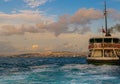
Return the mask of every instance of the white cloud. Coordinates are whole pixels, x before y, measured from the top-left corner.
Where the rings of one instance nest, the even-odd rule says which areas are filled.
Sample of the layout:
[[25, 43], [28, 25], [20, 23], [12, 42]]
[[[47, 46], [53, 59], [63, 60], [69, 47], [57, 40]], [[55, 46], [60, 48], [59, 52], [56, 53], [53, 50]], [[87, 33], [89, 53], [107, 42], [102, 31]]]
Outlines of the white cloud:
[[120, 12], [116, 10], [113, 9], [109, 9], [108, 12], [109, 16], [115, 20], [118, 20], [119, 22], [120, 18]]
[[10, 24], [34, 24], [40, 22], [44, 22], [42, 23], [47, 22], [52, 22], [53, 21], [53, 17], [52, 16], [50, 17], [46, 16], [44, 12], [36, 10], [35, 11], [27, 10], [21, 10], [17, 11], [17, 13], [9, 14], [8, 14], [1, 12], [0, 14], [0, 18], [1, 22], [0, 20], [1, 23]]
[[52, 1], [50, 0], [24, 0], [25, 3], [28, 3], [26, 4], [32, 8], [34, 8], [44, 4], [49, 1]]

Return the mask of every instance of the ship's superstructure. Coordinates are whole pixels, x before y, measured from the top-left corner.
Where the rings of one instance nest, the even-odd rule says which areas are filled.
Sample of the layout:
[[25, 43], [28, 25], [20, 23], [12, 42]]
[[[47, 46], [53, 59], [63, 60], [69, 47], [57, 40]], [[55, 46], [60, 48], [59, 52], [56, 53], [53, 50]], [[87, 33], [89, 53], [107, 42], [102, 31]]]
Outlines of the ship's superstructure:
[[89, 54], [87, 58], [89, 64], [90, 63], [94, 63], [96, 64], [103, 63], [103, 64], [106, 63], [110, 64], [108, 63], [113, 64], [119, 64], [120, 60], [120, 39], [119, 38], [111, 37], [96, 37], [94, 38], [90, 38], [89, 43]]
[[94, 37], [89, 39], [89, 54], [87, 58], [88, 63], [101, 64], [101, 63], [104, 64], [120, 64], [120, 39], [115, 37], [112, 37], [110, 33], [107, 28], [107, 16], [106, 5], [106, 1], [105, 4], [105, 13], [104, 11], [105, 19], [105, 36], [99, 37]]

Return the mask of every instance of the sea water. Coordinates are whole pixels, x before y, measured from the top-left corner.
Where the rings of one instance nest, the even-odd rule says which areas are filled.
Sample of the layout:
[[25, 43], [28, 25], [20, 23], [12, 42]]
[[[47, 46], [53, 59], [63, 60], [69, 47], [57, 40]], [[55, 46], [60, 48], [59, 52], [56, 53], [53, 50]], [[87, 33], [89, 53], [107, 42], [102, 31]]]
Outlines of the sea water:
[[63, 57], [55, 58], [51, 57], [47, 58], [35, 57], [26, 58], [22, 57], [12, 57], [14, 58], [6, 57], [0, 57], [0, 84], [120, 84], [120, 66], [114, 65], [100, 65], [98, 66], [90, 64], [87, 64], [86, 59], [85, 57]]

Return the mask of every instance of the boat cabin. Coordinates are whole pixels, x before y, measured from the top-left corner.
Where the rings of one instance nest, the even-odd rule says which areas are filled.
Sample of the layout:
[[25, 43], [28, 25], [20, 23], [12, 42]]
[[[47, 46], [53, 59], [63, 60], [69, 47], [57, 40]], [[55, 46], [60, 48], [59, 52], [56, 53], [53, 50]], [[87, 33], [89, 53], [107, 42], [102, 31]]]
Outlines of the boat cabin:
[[116, 57], [120, 56], [120, 39], [119, 38], [109, 37], [103, 37], [97, 38], [99, 37], [95, 38], [91, 38], [89, 41], [89, 58], [90, 56], [95, 57]]
[[107, 64], [105, 63], [112, 64], [120, 64], [120, 39], [118, 38], [112, 37], [109, 31], [108, 32], [107, 23], [107, 15], [106, 4], [106, 0], [105, 3], [105, 8], [104, 12], [105, 24], [105, 31], [102, 32], [106, 34], [105, 35], [104, 37], [98, 37], [90, 38], [89, 43], [89, 54], [87, 58], [88, 63], [99, 64]]

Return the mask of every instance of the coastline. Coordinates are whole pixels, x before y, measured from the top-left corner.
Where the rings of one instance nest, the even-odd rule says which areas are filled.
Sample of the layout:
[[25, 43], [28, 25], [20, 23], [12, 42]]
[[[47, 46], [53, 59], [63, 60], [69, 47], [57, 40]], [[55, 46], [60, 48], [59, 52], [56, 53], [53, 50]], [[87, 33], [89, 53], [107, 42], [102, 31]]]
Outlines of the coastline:
[[4, 55], [6, 54], [1, 54], [0, 57], [22, 57], [26, 58], [33, 57], [87, 57], [87, 52], [78, 53], [66, 52], [46, 52], [44, 53], [28, 53], [14, 54], [10, 54]]

